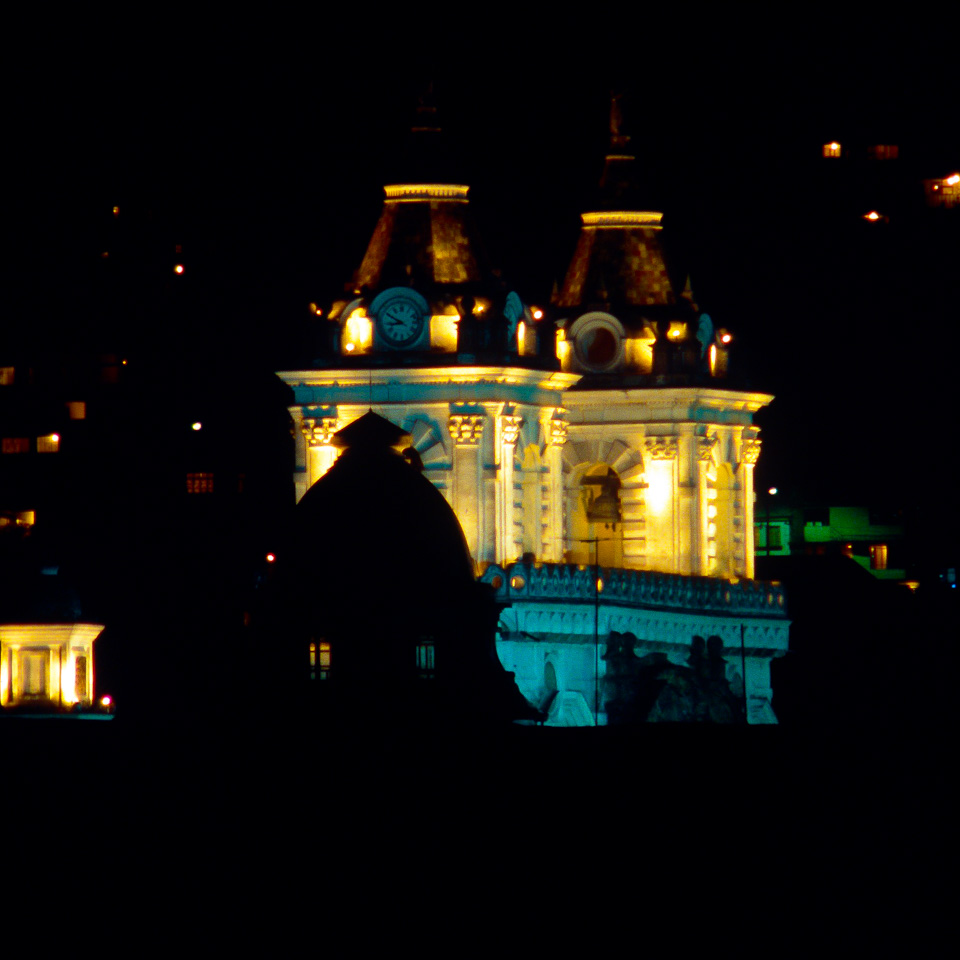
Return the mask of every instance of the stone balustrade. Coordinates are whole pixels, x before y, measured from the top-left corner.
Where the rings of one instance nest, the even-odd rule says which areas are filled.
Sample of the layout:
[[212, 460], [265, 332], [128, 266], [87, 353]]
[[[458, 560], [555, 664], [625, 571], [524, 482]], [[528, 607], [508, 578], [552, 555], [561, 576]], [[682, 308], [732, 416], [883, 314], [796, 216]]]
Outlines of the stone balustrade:
[[598, 596], [595, 567], [566, 564], [517, 562], [504, 566], [489, 565], [480, 579], [494, 587], [498, 600], [506, 602], [548, 600], [554, 602], [593, 602], [598, 599], [601, 605], [614, 605], [737, 616], [786, 618], [785, 594], [782, 584], [744, 579], [733, 581], [725, 579], [603, 567], [599, 569], [600, 592]]

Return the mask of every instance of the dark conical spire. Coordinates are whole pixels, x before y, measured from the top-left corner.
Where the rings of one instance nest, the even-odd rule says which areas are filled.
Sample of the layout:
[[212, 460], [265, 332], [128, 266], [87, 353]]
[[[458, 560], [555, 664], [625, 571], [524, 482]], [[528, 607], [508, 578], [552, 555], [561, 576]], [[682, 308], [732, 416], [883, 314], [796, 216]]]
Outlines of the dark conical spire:
[[452, 152], [440, 124], [431, 84], [420, 98], [404, 151], [398, 163], [396, 174], [386, 183], [384, 208], [361, 265], [351, 285], [355, 289], [380, 290], [392, 286], [412, 286], [430, 299], [438, 287], [448, 289], [466, 286], [477, 288], [493, 276], [470, 216], [467, 185], [456, 176], [457, 166], [451, 159]]
[[449, 135], [443, 130], [432, 81], [419, 97], [405, 141], [395, 164], [388, 171], [388, 183], [434, 183], [463, 184], [462, 170], [449, 141]]
[[609, 145], [595, 203], [582, 216], [581, 235], [562, 288], [553, 301], [566, 308], [609, 308], [667, 306], [676, 302], [676, 293], [668, 271], [660, 237], [662, 214], [648, 182], [643, 182], [624, 127], [622, 96], [614, 93], [611, 97]]
[[651, 211], [662, 210], [662, 204], [649, 178], [640, 170], [631, 143], [632, 137], [625, 131], [623, 94], [613, 93], [610, 98], [609, 143], [593, 211]]

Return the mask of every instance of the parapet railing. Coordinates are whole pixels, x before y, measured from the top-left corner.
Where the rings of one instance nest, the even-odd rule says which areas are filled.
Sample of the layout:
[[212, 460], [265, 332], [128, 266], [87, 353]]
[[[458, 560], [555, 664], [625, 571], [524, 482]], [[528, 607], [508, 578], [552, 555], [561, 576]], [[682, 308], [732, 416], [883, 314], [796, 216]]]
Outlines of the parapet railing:
[[786, 616], [785, 593], [781, 583], [743, 579], [736, 580], [601, 567], [598, 575], [594, 566], [520, 561], [503, 566], [491, 564], [479, 579], [495, 588], [497, 600], [505, 602], [528, 600], [573, 601], [697, 612], [711, 611], [718, 614], [763, 616], [781, 618]]

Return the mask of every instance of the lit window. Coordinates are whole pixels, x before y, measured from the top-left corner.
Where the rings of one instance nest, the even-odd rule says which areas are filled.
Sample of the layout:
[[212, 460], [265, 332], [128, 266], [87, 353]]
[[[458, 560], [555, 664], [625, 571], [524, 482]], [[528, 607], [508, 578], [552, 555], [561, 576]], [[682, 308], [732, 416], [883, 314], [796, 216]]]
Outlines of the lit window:
[[362, 309], [358, 308], [353, 310], [345, 322], [343, 330], [343, 345], [345, 353], [365, 353], [371, 350], [373, 338], [373, 327], [372, 320], [364, 315]]
[[212, 494], [214, 491], [214, 473], [188, 473], [186, 477], [186, 489], [188, 494]]
[[84, 401], [72, 401], [66, 403], [68, 413], [70, 420], [82, 420], [86, 418], [86, 405]]
[[878, 570], [886, 570], [888, 561], [888, 549], [886, 544], [870, 545], [870, 553], [871, 569]]
[[434, 641], [429, 640], [417, 644], [416, 651], [416, 663], [419, 676], [424, 679], [432, 679], [435, 675], [435, 648]]
[[37, 438], [37, 453], [56, 453], [59, 449], [60, 435], [53, 432], [53, 434], [41, 436]]
[[3, 454], [26, 453], [30, 452], [30, 440], [26, 437], [4, 437], [0, 446]]
[[823, 157], [828, 158], [837, 158], [841, 156], [841, 145], [837, 142], [831, 142], [823, 145]]
[[13, 385], [14, 382], [15, 368], [11, 366], [7, 367], [0, 367], [0, 386], [6, 386]]
[[868, 147], [868, 152], [871, 157], [878, 160], [898, 159], [898, 145], [886, 144], [879, 144], [877, 145], [872, 145]]
[[311, 643], [311, 679], [318, 677], [322, 680], [329, 679], [332, 659], [331, 652], [331, 644], [325, 640], [318, 643]]

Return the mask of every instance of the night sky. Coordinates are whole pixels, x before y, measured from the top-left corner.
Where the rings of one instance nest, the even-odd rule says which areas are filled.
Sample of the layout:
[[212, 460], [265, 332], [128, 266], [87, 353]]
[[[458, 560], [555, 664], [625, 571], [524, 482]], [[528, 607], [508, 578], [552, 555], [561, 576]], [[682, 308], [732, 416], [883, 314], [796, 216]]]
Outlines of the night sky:
[[[455, 147], [490, 254], [528, 302], [545, 303], [573, 251], [580, 218], [602, 169], [610, 89], [625, 92], [625, 122], [642, 169], [657, 185], [701, 307], [736, 334], [741, 375], [778, 398], [759, 418], [765, 444], [757, 475], [761, 490], [772, 483], [797, 503], [869, 502], [896, 508], [923, 505], [926, 526], [956, 530], [956, 506], [945, 525], [941, 514], [954, 490], [950, 436], [959, 249], [957, 217], [924, 208], [920, 178], [952, 173], [960, 164], [946, 39], [895, 24], [808, 23], [778, 36], [744, 20], [685, 24], [654, 17], [629, 33], [614, 10], [587, 30], [488, 18], [450, 32], [420, 25], [366, 32], [355, 22], [223, 25], [160, 19], [146, 32], [82, 24], [83, 44], [62, 37], [17, 51], [8, 126], [16, 173], [8, 181], [13, 268], [7, 289], [8, 337], [79, 336], [97, 324], [97, 293], [87, 279], [109, 234], [112, 205], [141, 222], [153, 265], [165, 285], [179, 243], [211, 341], [271, 369], [298, 362], [310, 300], [329, 306], [362, 257], [420, 91], [433, 80], [442, 123]], [[863, 159], [869, 143], [898, 143], [901, 158], [878, 172]], [[858, 155], [833, 167], [819, 157], [821, 144], [836, 138]], [[190, 339], [173, 329], [155, 331], [167, 349], [191, 350]], [[884, 203], [890, 223], [867, 224], [861, 214]]]

